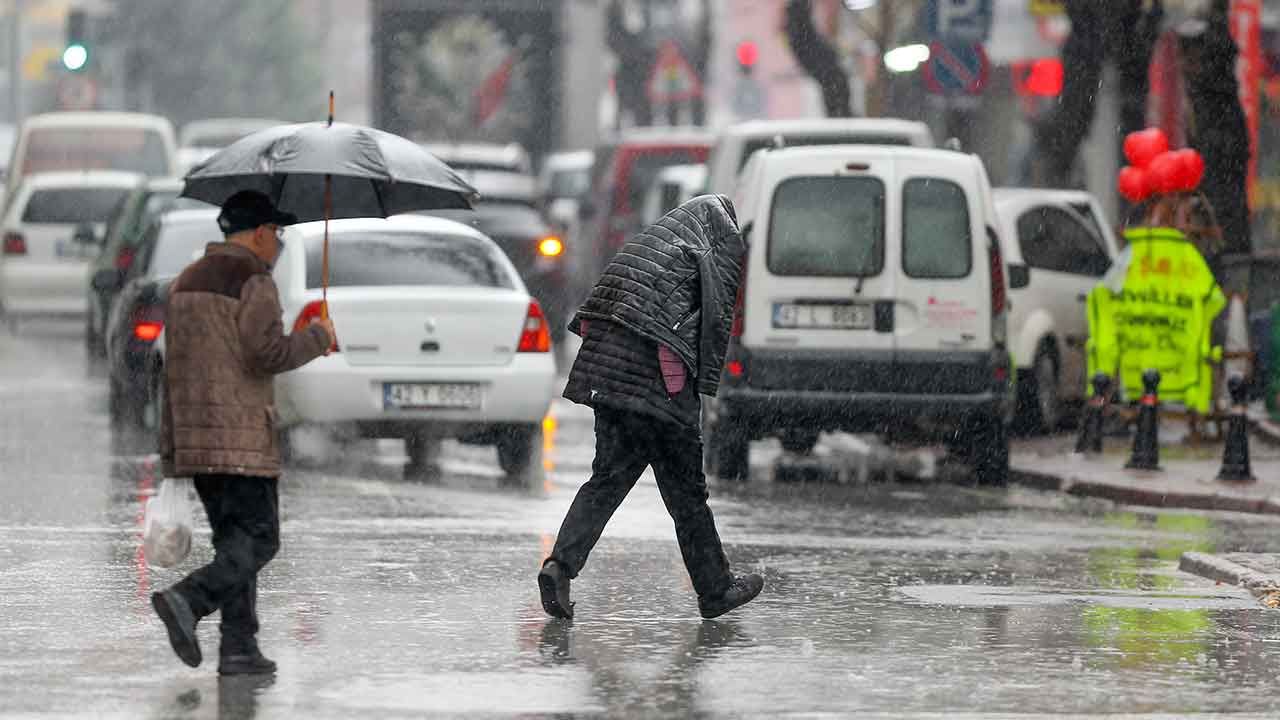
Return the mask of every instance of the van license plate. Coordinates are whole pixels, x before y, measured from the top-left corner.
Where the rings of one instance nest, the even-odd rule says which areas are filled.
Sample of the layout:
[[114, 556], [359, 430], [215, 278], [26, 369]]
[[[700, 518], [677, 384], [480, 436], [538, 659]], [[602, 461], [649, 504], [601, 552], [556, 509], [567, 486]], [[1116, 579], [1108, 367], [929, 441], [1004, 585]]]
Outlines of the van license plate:
[[384, 383], [384, 409], [452, 408], [457, 409], [473, 409], [479, 407], [481, 398], [480, 386], [475, 384]]
[[773, 327], [783, 329], [870, 329], [872, 322], [872, 309], [870, 305], [862, 304], [780, 303], [775, 303], [773, 309]]

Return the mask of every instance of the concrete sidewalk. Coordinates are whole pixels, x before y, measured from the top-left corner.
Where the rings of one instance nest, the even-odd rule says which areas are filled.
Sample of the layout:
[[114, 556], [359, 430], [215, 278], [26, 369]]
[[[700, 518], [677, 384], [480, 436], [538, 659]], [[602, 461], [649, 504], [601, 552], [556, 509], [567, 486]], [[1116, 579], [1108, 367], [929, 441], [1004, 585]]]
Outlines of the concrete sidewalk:
[[1216, 443], [1199, 446], [1175, 445], [1161, 447], [1161, 471], [1139, 471], [1126, 469], [1131, 443], [1128, 439], [1108, 438], [1106, 451], [1100, 456], [1083, 456], [1072, 453], [1074, 438], [1057, 438], [1016, 449], [1011, 461], [1013, 482], [1078, 496], [1102, 498], [1126, 504], [1267, 514], [1280, 514], [1280, 448], [1255, 440], [1251, 442], [1252, 470], [1257, 481], [1250, 483], [1221, 482], [1216, 479], [1221, 466], [1222, 445]]
[[1280, 554], [1268, 553], [1232, 553], [1213, 555], [1197, 552], [1188, 552], [1181, 555], [1179, 567], [1182, 571], [1224, 584], [1240, 587], [1248, 590], [1266, 606], [1272, 608], [1280, 607]]

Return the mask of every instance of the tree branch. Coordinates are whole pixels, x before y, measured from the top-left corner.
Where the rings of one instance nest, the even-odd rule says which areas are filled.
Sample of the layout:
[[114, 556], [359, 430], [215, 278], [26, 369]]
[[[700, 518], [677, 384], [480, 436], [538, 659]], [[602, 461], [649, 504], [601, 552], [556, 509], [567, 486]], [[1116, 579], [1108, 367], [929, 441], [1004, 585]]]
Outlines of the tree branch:
[[849, 117], [853, 115], [849, 79], [840, 63], [839, 55], [831, 44], [817, 29], [813, 22], [811, 0], [789, 0], [786, 7], [785, 26], [792, 53], [802, 68], [818, 83], [821, 90], [827, 117]]

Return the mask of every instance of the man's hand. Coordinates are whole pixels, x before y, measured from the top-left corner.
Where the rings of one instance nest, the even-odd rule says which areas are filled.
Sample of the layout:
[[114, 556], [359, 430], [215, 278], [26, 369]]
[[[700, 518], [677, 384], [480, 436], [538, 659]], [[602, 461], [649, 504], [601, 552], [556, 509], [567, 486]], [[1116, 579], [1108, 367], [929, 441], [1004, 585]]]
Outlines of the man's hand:
[[329, 341], [324, 354], [329, 355], [331, 350], [337, 343], [336, 332], [331, 318], [313, 318], [311, 322], [314, 325], [320, 325], [325, 331]]

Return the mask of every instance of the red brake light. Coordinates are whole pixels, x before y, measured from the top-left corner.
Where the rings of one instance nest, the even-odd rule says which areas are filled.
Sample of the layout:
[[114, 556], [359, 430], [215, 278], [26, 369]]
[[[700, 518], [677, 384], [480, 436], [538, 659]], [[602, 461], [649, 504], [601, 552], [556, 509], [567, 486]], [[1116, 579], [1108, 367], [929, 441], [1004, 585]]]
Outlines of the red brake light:
[[1003, 257], [998, 242], [992, 241], [988, 249], [989, 254], [992, 312], [993, 316], [999, 316], [1005, 312], [1007, 304]]
[[114, 267], [123, 272], [129, 270], [135, 258], [136, 254], [134, 248], [128, 247], [122, 247], [118, 251], [114, 261]]
[[3, 239], [3, 254], [8, 255], [23, 255], [27, 254], [27, 247], [24, 236], [21, 233], [9, 232], [4, 234]]
[[530, 301], [526, 317], [518, 343], [518, 352], [549, 352], [551, 344], [549, 328], [544, 314], [539, 305], [536, 301]]
[[742, 377], [744, 370], [743, 364], [737, 360], [731, 360], [726, 364], [726, 368], [729, 374], [733, 377]]
[[[316, 300], [306, 304], [300, 312], [293, 326], [292, 332], [296, 333], [303, 331], [311, 324], [312, 320], [317, 320], [325, 317], [324, 306], [324, 301], [320, 300]], [[339, 347], [336, 341], [329, 348], [330, 353], [339, 352]]]
[[133, 331], [134, 337], [144, 342], [153, 342], [158, 338], [162, 331], [164, 326], [162, 322], [148, 321], [141, 321], [135, 323]]

